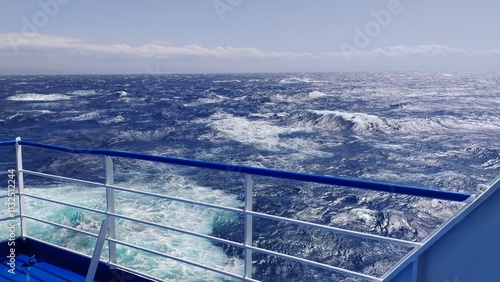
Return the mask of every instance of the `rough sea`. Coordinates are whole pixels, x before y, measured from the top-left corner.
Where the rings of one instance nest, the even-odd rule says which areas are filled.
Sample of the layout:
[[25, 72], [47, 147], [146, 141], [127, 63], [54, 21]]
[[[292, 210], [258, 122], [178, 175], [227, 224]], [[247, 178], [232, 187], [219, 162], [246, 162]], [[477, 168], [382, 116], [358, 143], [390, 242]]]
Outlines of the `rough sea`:
[[[399, 72], [360, 72], [356, 73], [120, 75], [0, 76], [0, 140], [22, 139], [69, 147], [110, 149], [351, 178], [389, 182], [476, 194], [478, 184], [486, 184], [500, 173], [500, 72], [443, 73]], [[420, 242], [463, 205], [458, 203], [347, 188], [255, 177], [254, 210], [343, 228]], [[379, 277], [392, 267], [409, 249], [405, 247], [355, 238], [262, 219], [254, 219], [254, 245]], [[115, 185], [234, 207], [243, 207], [243, 176], [229, 172], [219, 172], [146, 162], [115, 159]], [[117, 213], [242, 242], [242, 220], [238, 215], [167, 201], [117, 192]], [[118, 238], [189, 260], [206, 263], [234, 273], [243, 273], [243, 252], [236, 248], [120, 220], [116, 223]], [[103, 159], [95, 156], [79, 156], [24, 147], [24, 165], [27, 169], [103, 182], [104, 177]], [[126, 248], [118, 248], [119, 262], [168, 281], [232, 281], [216, 274]], [[266, 281], [360, 281], [355, 279], [256, 253], [254, 257], [254, 278]], [[27, 176], [25, 182], [29, 193], [80, 204], [94, 208], [105, 208], [103, 188]], [[28, 210], [39, 217], [96, 233], [102, 217], [88, 212], [32, 199]], [[68, 231], [59, 230], [28, 220], [28, 234], [90, 254], [95, 241]], [[15, 169], [13, 148], [1, 147], [0, 170]]]

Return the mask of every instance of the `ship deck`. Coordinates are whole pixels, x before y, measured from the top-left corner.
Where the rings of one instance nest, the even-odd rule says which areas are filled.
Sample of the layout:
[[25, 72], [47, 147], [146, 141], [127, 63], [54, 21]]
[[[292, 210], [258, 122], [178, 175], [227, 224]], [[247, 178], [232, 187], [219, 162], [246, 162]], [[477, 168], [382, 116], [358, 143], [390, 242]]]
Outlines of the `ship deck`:
[[[86, 281], [86, 276], [91, 260], [85, 256], [59, 248], [50, 245], [35, 239], [29, 238], [24, 239], [19, 238], [14, 241], [6, 241], [0, 242], [0, 281], [61, 282], [73, 282]], [[153, 281], [118, 269], [111, 269], [104, 263], [100, 262], [93, 281], [99, 282], [120, 281], [144, 282]], [[10, 260], [12, 256], [9, 245], [15, 247], [15, 259]], [[13, 260], [14, 264], [10, 264]]]

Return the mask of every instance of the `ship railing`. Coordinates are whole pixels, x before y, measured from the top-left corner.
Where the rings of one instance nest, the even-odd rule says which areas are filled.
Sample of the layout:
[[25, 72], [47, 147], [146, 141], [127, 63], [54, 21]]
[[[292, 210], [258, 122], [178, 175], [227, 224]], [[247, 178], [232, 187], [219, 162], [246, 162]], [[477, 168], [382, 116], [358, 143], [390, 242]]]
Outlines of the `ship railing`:
[[[15, 146], [17, 167], [16, 169], [17, 179], [15, 195], [18, 199], [19, 207], [17, 216], [0, 218], [0, 221], [19, 219], [21, 228], [21, 237], [41, 241], [40, 239], [30, 237], [26, 228], [28, 219], [56, 227], [74, 231], [97, 239], [96, 247], [92, 256], [47, 242], [43, 243], [91, 258], [91, 265], [86, 279], [91, 282], [97, 261], [105, 262], [110, 268], [118, 268], [154, 280], [160, 279], [117, 263], [116, 246], [120, 245], [142, 251], [243, 281], [259, 281], [252, 277], [253, 264], [252, 253], [260, 253], [327, 270], [347, 276], [360, 278], [366, 281], [382, 281], [382, 278], [267, 249], [253, 246], [253, 218], [263, 218], [326, 231], [366, 239], [418, 248], [422, 243], [351, 230], [253, 211], [253, 176], [261, 176], [336, 186], [349, 187], [405, 195], [459, 202], [470, 202], [474, 195], [464, 193], [387, 183], [301, 173], [255, 167], [227, 164], [111, 150], [71, 148], [23, 140], [18, 138], [14, 141], [0, 141], [0, 146]], [[114, 185], [114, 177], [112, 157], [147, 161], [230, 172], [241, 175], [244, 180], [244, 208], [236, 208], [132, 189]], [[242, 242], [238, 242], [123, 215], [115, 212], [114, 191], [121, 191], [215, 209], [241, 214], [244, 219], [244, 238]], [[126, 220], [161, 228], [243, 249], [244, 273], [233, 273], [201, 263], [174, 256], [116, 239], [115, 219]], [[27, 170], [23, 168], [22, 146], [26, 146], [74, 154], [97, 155], [104, 157], [105, 182], [103, 183]], [[24, 179], [25, 175], [31, 175], [101, 187], [106, 189], [106, 210], [100, 210], [34, 195], [24, 191]], [[75, 208], [106, 216], [99, 234], [97, 234], [39, 218], [26, 212], [26, 198], [30, 198]], [[105, 240], [108, 244], [108, 261], [100, 260], [102, 246]]]

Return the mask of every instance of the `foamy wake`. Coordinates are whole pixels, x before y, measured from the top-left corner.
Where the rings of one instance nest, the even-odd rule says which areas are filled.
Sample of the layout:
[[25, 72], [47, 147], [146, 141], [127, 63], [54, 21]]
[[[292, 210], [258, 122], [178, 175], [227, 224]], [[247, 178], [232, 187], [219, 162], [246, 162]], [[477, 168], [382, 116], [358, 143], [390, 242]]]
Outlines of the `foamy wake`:
[[[207, 240], [186, 235], [180, 233], [123, 220], [116, 220], [117, 239], [180, 258], [217, 267], [236, 274], [243, 273], [243, 264], [240, 258], [227, 256], [222, 249]], [[130, 193], [116, 192], [116, 213], [207, 235], [211, 234], [214, 223], [222, 221], [232, 221], [238, 219], [235, 215], [206, 208], [175, 202], [140, 196]], [[193, 277], [204, 277], [204, 281], [220, 281], [220, 277], [216, 274], [144, 252], [120, 246], [117, 249], [117, 256], [121, 263], [150, 275], [168, 280], [189, 281]], [[221, 191], [195, 185], [179, 176], [169, 183], [155, 188], [159, 183], [136, 183], [134, 188], [184, 198], [193, 198], [199, 201], [231, 207], [240, 207], [241, 203], [236, 196], [227, 194]], [[27, 212], [41, 218], [97, 234], [104, 216], [73, 208], [30, 199]], [[59, 185], [44, 189], [26, 188], [26, 192], [48, 198], [96, 209], [105, 210], [105, 190], [100, 188], [82, 187], [66, 185]], [[28, 221], [28, 233], [36, 238], [43, 238], [58, 245], [62, 245], [91, 255], [95, 240], [83, 235], [70, 234], [63, 230], [57, 230], [40, 223]], [[107, 247], [102, 256], [107, 258]], [[121, 184], [128, 186], [129, 182]]]

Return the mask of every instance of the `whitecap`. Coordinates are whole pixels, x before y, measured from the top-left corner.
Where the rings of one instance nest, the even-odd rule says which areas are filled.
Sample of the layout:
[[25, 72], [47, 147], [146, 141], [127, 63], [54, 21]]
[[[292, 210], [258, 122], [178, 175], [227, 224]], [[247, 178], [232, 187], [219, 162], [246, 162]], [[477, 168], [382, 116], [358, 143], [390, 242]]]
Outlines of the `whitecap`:
[[302, 83], [315, 83], [320, 82], [322, 81], [314, 80], [310, 79], [312, 78], [306, 77], [290, 77], [288, 78], [282, 79], [278, 82], [281, 84], [285, 84]]
[[308, 80], [304, 78], [292, 77], [291, 78], [287, 78], [283, 79], [280, 80], [279, 83], [284, 84], [298, 83], [309, 82]]
[[308, 96], [313, 99], [316, 98], [318, 98], [326, 96], [326, 94], [322, 92], [318, 91], [311, 91], [313, 92], [309, 92]]
[[82, 96], [95, 95], [96, 93], [96, 91], [94, 90], [76, 90], [74, 91], [68, 92], [69, 95], [75, 95]]
[[39, 101], [43, 102], [48, 101], [53, 101], [68, 100], [72, 98], [68, 96], [61, 94], [46, 94], [30, 93], [26, 93], [24, 94], [19, 94], [7, 97], [7, 100], [16, 101]]
[[114, 93], [114, 94], [119, 96], [120, 97], [124, 97], [128, 95], [129, 94], [125, 91], [117, 91], [115, 92]]
[[125, 120], [125, 118], [121, 115], [119, 115], [113, 118], [107, 119], [103, 121], [98, 122], [100, 123], [103, 124], [108, 124], [124, 122]]
[[280, 143], [279, 134], [288, 133], [289, 129], [277, 126], [265, 120], [249, 120], [244, 117], [240, 117], [224, 113], [216, 113], [209, 118], [212, 120], [211, 125], [218, 132], [224, 136], [245, 144], [254, 144], [262, 146], [268, 149], [276, 148]]
[[[230, 139], [241, 143], [254, 145], [262, 149], [276, 151], [274, 150], [285, 149], [301, 152], [295, 157], [300, 158], [310, 155], [324, 155], [324, 153], [317, 150], [317, 144], [310, 140], [298, 137], [288, 140], [281, 137], [284, 135], [303, 131], [303, 129], [294, 125], [290, 126], [283, 126], [274, 123], [270, 117], [254, 115], [250, 118], [235, 116], [231, 114], [218, 112], [210, 116], [210, 126], [215, 130], [198, 137], [201, 139], [208, 139], [214, 141], [219, 140]], [[208, 120], [200, 120], [199, 123], [206, 123]], [[272, 117], [281, 115], [272, 114]]]
[[295, 113], [290, 115], [289, 119], [294, 120], [308, 129], [316, 127], [338, 130], [352, 130], [360, 132], [378, 129], [382, 129], [386, 127], [386, 124], [384, 120], [377, 116], [364, 113], [322, 110], [307, 110], [309, 111]]
[[76, 121], [84, 121], [97, 119], [100, 115], [98, 112], [87, 112], [89, 113], [82, 114], [78, 116], [71, 119], [71, 120]]
[[500, 156], [489, 160], [481, 165], [482, 168], [487, 169], [496, 169], [494, 170], [500, 169]]

